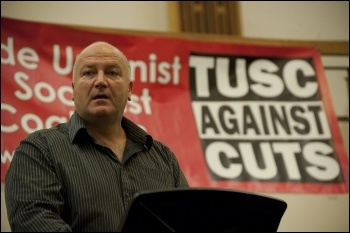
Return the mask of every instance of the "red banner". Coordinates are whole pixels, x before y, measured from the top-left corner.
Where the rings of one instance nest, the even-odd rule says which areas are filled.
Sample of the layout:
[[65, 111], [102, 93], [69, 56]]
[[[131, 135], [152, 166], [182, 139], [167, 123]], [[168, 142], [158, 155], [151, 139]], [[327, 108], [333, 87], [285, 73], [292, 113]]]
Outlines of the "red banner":
[[67, 121], [74, 110], [71, 86], [72, 67], [75, 56], [86, 46], [95, 41], [107, 41], [122, 50], [129, 59], [134, 83], [132, 99], [126, 107], [125, 115], [149, 132], [154, 138], [167, 144], [175, 153], [191, 187], [217, 187], [259, 192], [320, 193], [348, 193], [348, 162], [332, 103], [320, 57], [316, 49], [308, 47], [291, 47], [263, 46], [201, 41], [149, 35], [135, 35], [124, 33], [96, 32], [91, 30], [2, 18], [1, 23], [1, 176], [2, 183], [14, 151], [22, 139], [31, 132]]

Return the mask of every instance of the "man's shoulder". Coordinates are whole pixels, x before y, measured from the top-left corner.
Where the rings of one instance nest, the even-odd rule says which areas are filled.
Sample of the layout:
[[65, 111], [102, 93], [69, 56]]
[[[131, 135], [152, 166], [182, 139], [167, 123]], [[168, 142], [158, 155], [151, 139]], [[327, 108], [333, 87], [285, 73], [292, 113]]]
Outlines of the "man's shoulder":
[[66, 122], [64, 123], [60, 123], [56, 125], [49, 128], [47, 128], [39, 129], [30, 133], [25, 137], [28, 139], [32, 139], [44, 137], [56, 136], [56, 137], [60, 135], [68, 135], [68, 123]]
[[163, 148], [168, 148], [168, 146], [163, 142], [157, 139], [154, 139], [153, 137], [153, 146], [155, 146]]
[[163, 152], [172, 152], [172, 151], [169, 146], [165, 143], [159, 140], [155, 139], [153, 139], [152, 142], [152, 147]]

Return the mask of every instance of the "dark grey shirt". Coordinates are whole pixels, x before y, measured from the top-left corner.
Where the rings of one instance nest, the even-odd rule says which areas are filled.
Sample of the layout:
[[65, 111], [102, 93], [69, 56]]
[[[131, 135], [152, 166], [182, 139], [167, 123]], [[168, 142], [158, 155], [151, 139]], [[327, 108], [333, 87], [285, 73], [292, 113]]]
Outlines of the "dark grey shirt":
[[30, 134], [22, 141], [16, 150], [6, 175], [5, 182], [5, 197], [9, 222], [12, 231], [116, 231], [134, 194], [139, 191], [152, 190], [179, 187], [189, 187], [186, 179], [181, 170], [174, 154], [167, 146], [155, 140], [137, 125], [124, 117], [121, 124], [127, 135], [127, 141], [122, 163], [120, 162], [110, 149], [94, 141], [87, 131], [76, 111], [69, 121], [49, 129], [40, 130]]

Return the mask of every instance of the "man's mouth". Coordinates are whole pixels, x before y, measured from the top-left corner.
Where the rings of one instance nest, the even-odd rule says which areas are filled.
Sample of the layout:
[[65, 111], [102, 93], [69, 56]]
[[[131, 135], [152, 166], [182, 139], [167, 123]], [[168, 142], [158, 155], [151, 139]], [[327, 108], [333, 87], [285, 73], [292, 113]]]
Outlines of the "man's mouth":
[[97, 94], [99, 95], [95, 95], [93, 98], [93, 100], [102, 99], [108, 99], [108, 96], [104, 94]]

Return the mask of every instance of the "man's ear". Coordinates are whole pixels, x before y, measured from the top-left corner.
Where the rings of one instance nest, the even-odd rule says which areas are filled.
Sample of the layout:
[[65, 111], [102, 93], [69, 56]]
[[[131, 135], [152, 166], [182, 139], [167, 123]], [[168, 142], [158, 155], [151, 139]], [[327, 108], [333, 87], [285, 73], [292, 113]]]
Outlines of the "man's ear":
[[72, 84], [72, 101], [74, 101], [74, 83], [72, 82], [71, 86]]
[[129, 87], [128, 99], [130, 102], [131, 98], [132, 90], [133, 86], [133, 82], [131, 81], [130, 80]]

